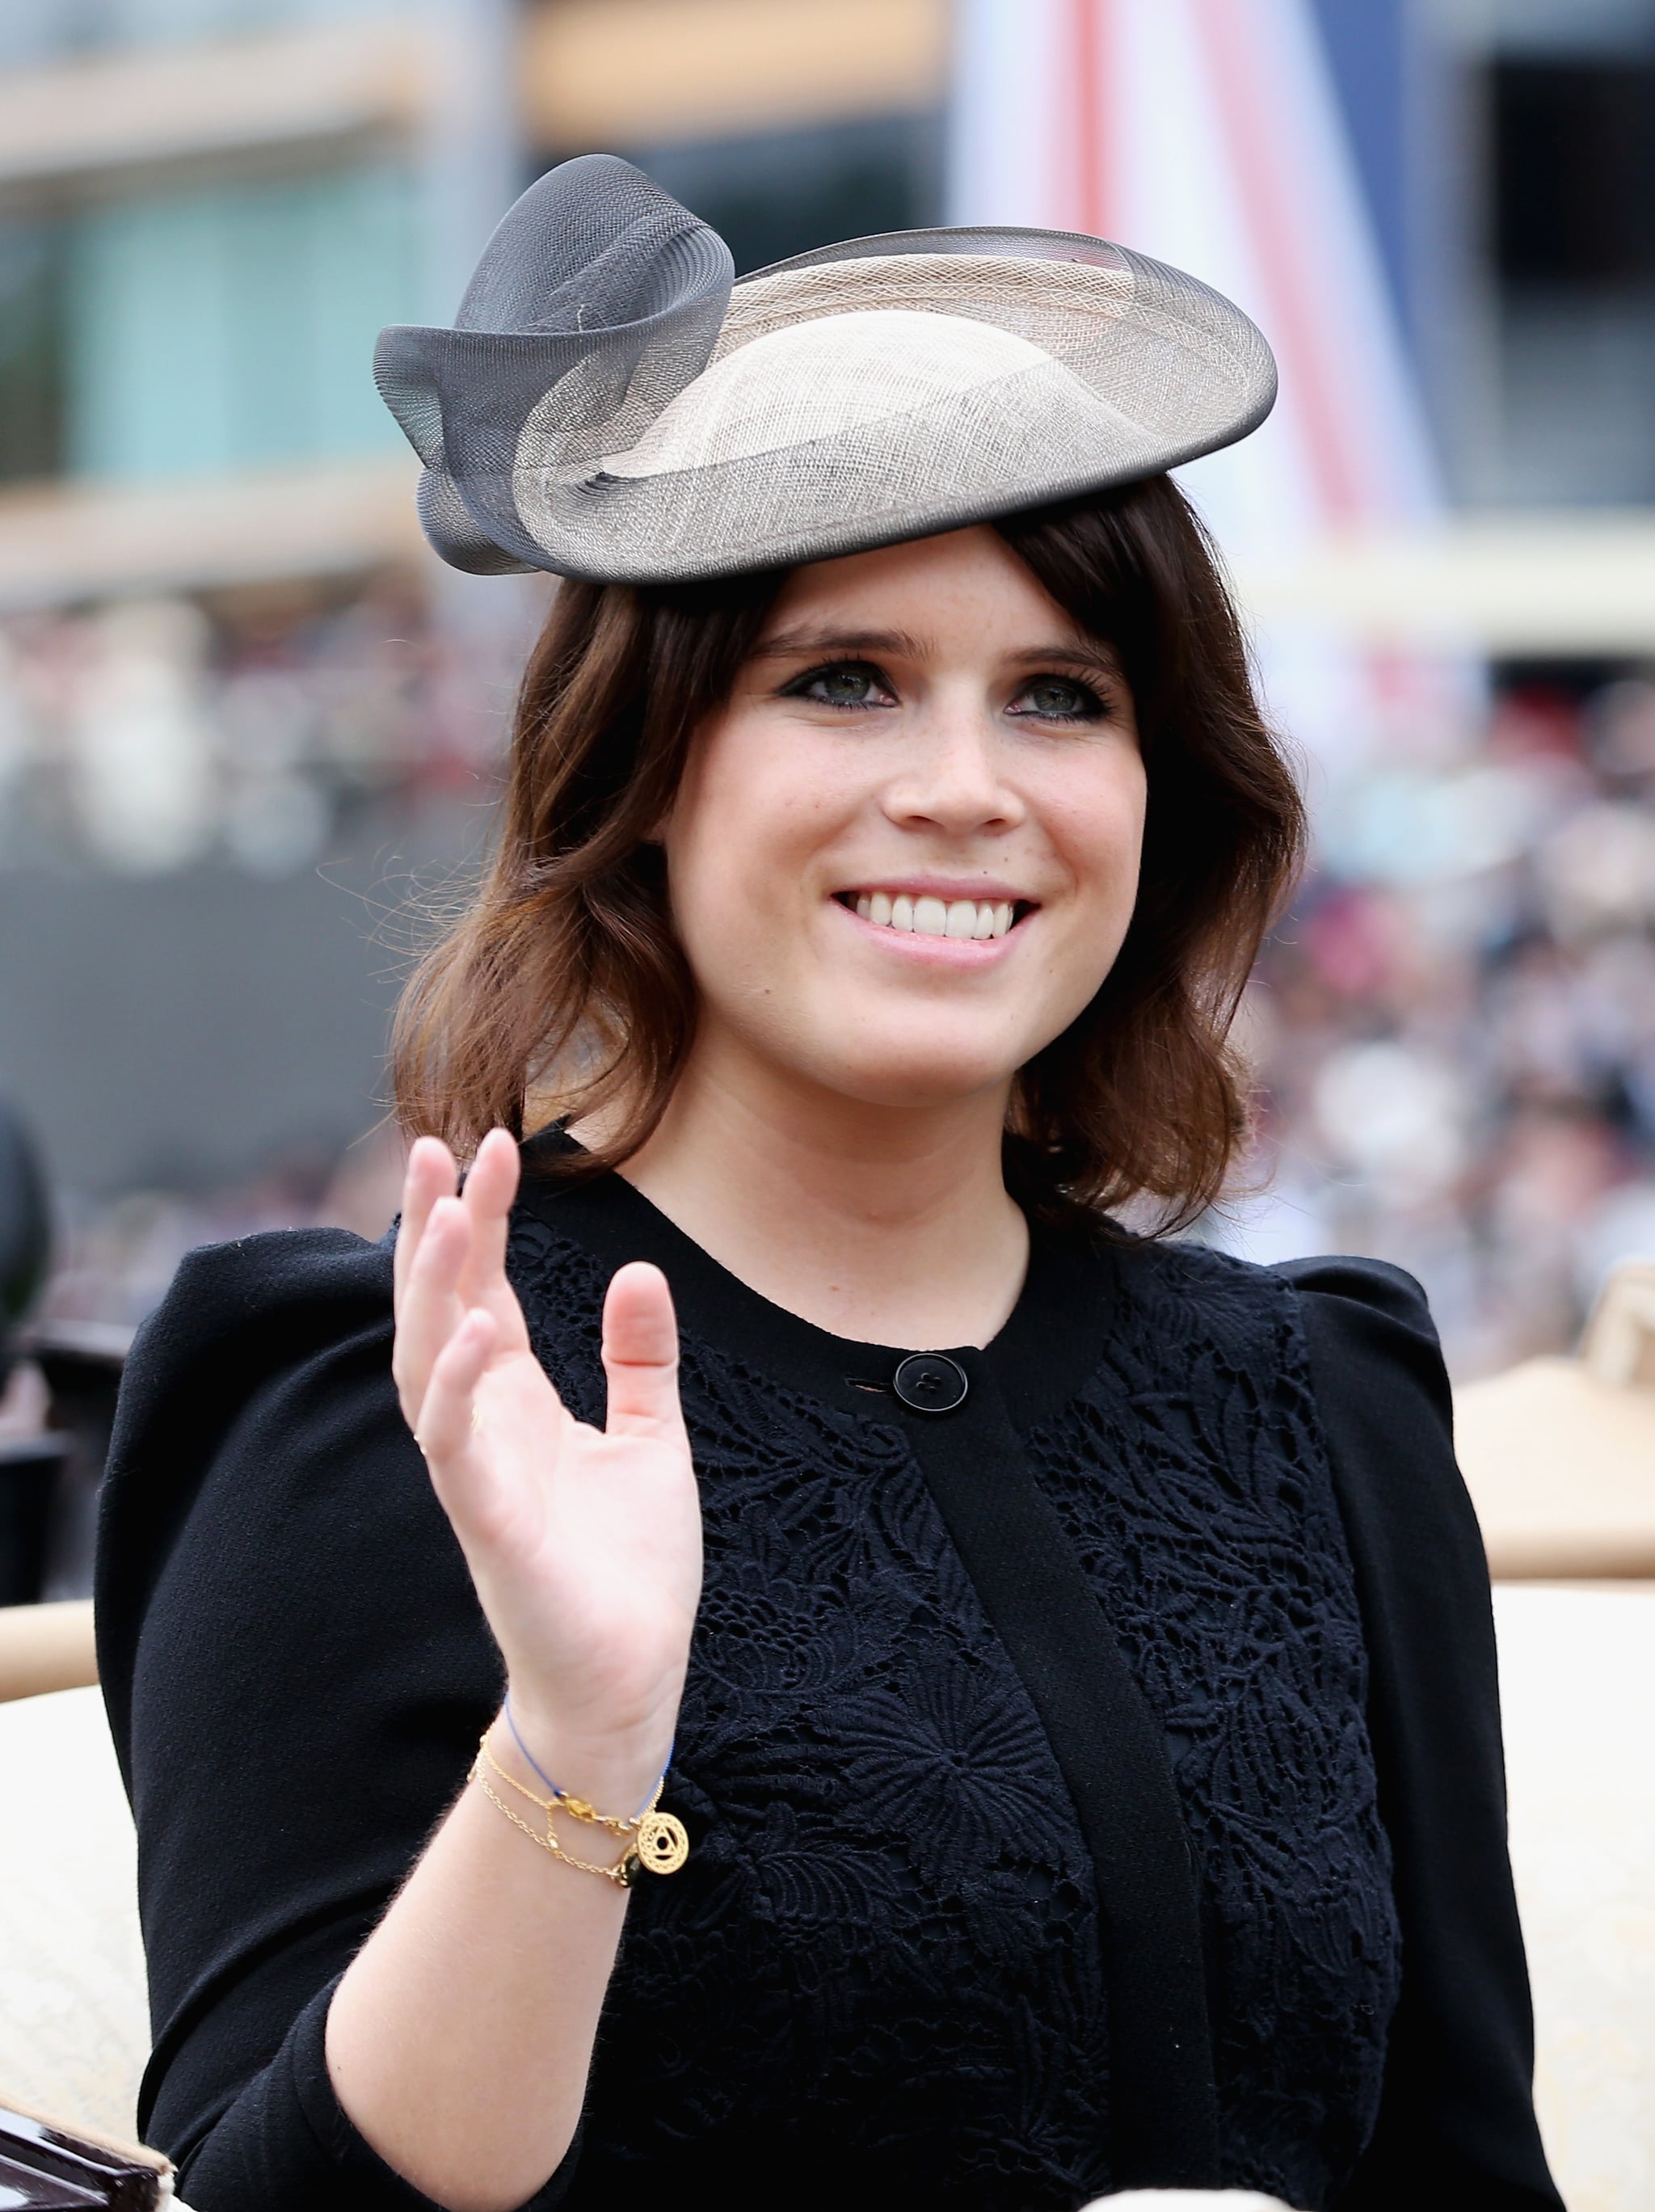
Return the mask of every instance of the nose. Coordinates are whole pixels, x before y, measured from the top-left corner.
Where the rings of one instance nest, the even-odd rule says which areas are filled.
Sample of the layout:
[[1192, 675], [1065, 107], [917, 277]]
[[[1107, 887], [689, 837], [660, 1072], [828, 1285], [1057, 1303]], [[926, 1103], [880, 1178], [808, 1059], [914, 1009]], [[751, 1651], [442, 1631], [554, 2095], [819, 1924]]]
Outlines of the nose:
[[939, 701], [903, 744], [901, 763], [887, 787], [883, 803], [888, 817], [900, 827], [936, 829], [952, 838], [1018, 827], [1026, 814], [1025, 804], [1006, 778], [1001, 741], [991, 716], [979, 704]]

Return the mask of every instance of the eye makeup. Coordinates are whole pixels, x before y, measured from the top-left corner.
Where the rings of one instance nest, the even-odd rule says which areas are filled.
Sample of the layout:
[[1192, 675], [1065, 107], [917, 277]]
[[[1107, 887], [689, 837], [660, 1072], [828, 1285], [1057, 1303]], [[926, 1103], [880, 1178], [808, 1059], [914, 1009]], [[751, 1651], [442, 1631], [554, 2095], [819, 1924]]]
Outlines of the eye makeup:
[[[798, 673], [779, 687], [777, 696], [802, 699], [840, 711], [858, 712], [891, 708], [898, 703], [891, 683], [874, 664], [858, 659], [823, 663]], [[1109, 718], [1112, 710], [1108, 700], [1091, 684], [1075, 676], [1048, 671], [1028, 675], [1003, 710], [1015, 718], [1059, 724], [1082, 724]], [[1017, 704], [1025, 699], [1037, 702], [1027, 707]], [[1046, 694], [1046, 703], [1039, 703], [1040, 694]]]

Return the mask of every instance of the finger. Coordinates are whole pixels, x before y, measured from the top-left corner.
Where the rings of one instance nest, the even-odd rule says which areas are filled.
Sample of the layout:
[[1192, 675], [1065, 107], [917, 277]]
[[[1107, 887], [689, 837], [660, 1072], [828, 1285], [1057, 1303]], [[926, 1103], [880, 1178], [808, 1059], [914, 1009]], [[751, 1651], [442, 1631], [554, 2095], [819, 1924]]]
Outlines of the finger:
[[433, 1364], [415, 1437], [440, 1487], [458, 1472], [458, 1462], [471, 1450], [477, 1388], [496, 1342], [497, 1330], [492, 1317], [482, 1308], [467, 1309]]
[[682, 1437], [684, 1432], [678, 1388], [678, 1334], [670, 1289], [661, 1269], [646, 1262], [631, 1262], [621, 1268], [611, 1280], [603, 1309], [603, 1358], [608, 1384], [607, 1433]]
[[395, 1252], [397, 1287], [403, 1285], [434, 1204], [444, 1196], [452, 1196], [458, 1186], [458, 1171], [452, 1151], [440, 1139], [428, 1136], [417, 1139], [410, 1149], [405, 1168], [401, 1218]]
[[407, 1419], [416, 1426], [435, 1362], [459, 1325], [465, 1308], [458, 1289], [470, 1242], [470, 1231], [463, 1206], [456, 1197], [440, 1197], [433, 1205], [408, 1273], [397, 1319], [391, 1366]]
[[440, 1139], [427, 1136], [416, 1139], [409, 1152], [404, 1174], [401, 1215], [394, 1251], [393, 1279], [396, 1296], [399, 1300], [433, 1207], [439, 1199], [454, 1194], [458, 1176], [452, 1152]]
[[511, 1455], [493, 1454], [478, 1426], [479, 1392], [486, 1388], [489, 1364], [499, 1345], [499, 1325], [485, 1308], [470, 1308], [436, 1364], [416, 1439], [425, 1457], [434, 1493], [455, 1530], [476, 1576], [503, 1545], [521, 1553], [524, 1497], [521, 1480], [511, 1474]]
[[482, 1139], [465, 1182], [464, 1198], [471, 1230], [471, 1245], [463, 1280], [464, 1293], [470, 1303], [496, 1295], [506, 1287], [505, 1264], [510, 1212], [517, 1193], [519, 1174], [519, 1150], [508, 1132], [496, 1127]]

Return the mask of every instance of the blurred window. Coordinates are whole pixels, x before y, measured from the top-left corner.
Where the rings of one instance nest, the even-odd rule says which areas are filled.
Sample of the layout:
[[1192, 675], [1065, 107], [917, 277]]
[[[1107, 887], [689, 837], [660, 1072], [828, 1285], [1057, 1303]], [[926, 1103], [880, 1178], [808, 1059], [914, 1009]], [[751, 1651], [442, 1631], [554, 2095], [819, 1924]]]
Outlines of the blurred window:
[[[1578, 55], [1591, 52], [1627, 52], [1648, 41], [1652, 29], [1651, 0], [1479, 0], [1476, 11], [1459, 6], [1460, 22], [1466, 28], [1480, 28], [1501, 52]], [[1437, 0], [1439, 12], [1447, 15], [1458, 0], [1450, 0], [1446, 9]], [[1351, 6], [1354, 0], [1325, 0], [1325, 4]]]
[[[1620, 21], [1621, 51], [1609, 44], [1610, 25], [1598, 21], [1599, 43], [1503, 52], [1490, 58], [1485, 79], [1489, 117], [1488, 251], [1495, 283], [1492, 391], [1480, 427], [1476, 496], [1521, 505], [1646, 503], [1655, 500], [1655, 59], [1647, 43], [1628, 44], [1636, 24]], [[1639, 10], [1645, 32], [1655, 32], [1655, 6]], [[1556, 11], [1553, 27], [1561, 40], [1566, 11]]]
[[0, 481], [8, 482], [47, 477], [58, 472], [63, 465], [63, 391], [64, 301], [62, 234], [58, 226], [46, 222], [0, 221]]
[[66, 263], [66, 462], [73, 471], [128, 479], [228, 468], [289, 458], [328, 458], [395, 447], [401, 437], [376, 394], [369, 370], [373, 337], [384, 323], [413, 319], [417, 294], [415, 186], [405, 170], [386, 167], [136, 200], [92, 209], [74, 220]]
[[1655, 64], [1620, 56], [1613, 59], [1501, 60], [1494, 68], [1495, 243], [1499, 274], [1510, 285], [1539, 283], [1598, 288], [1646, 284], [1655, 279]]
[[940, 125], [936, 117], [922, 114], [889, 116], [721, 139], [632, 149], [631, 157], [655, 180], [712, 225], [731, 246], [738, 274], [845, 238], [931, 224], [940, 220]]

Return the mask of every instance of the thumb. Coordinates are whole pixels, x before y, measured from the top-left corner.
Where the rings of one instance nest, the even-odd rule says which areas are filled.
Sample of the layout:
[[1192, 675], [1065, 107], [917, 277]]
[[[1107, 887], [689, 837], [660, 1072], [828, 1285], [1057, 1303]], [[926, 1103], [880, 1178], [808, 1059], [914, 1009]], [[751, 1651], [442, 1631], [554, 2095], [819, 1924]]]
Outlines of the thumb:
[[626, 1264], [613, 1277], [604, 1302], [602, 1354], [608, 1382], [607, 1434], [660, 1436], [679, 1441], [684, 1434], [678, 1389], [678, 1337], [673, 1305], [666, 1279], [658, 1267], [642, 1261]]

